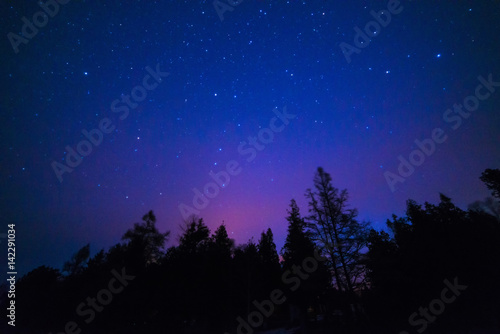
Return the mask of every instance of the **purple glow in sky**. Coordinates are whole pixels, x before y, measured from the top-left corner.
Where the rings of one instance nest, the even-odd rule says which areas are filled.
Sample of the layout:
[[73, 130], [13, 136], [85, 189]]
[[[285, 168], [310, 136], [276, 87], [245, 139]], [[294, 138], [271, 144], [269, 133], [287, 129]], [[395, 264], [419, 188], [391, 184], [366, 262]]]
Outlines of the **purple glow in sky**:
[[[24, 273], [42, 264], [58, 268], [78, 249], [90, 242], [92, 255], [120, 241], [122, 234], [150, 210], [155, 211], [160, 231], [173, 231], [168, 245], [176, 244], [183, 219], [191, 212], [202, 216], [212, 231], [223, 222], [236, 242], [242, 244], [271, 226], [280, 250], [286, 235], [286, 211], [292, 198], [296, 199], [303, 216], [308, 214], [305, 190], [313, 186], [314, 173], [320, 165], [331, 175], [335, 186], [349, 191], [351, 206], [359, 209], [359, 219], [371, 221], [375, 228], [382, 228], [392, 214], [404, 215], [406, 199], [438, 203], [440, 191], [462, 208], [490, 194], [478, 177], [487, 168], [498, 168], [500, 132], [499, 4], [493, 0], [478, 2], [388, 1], [292, 1], [278, 2], [248, 0], [223, 13], [223, 21], [211, 2], [169, 1], [67, 2], [25, 43], [9, 40], [7, 33], [25, 35], [23, 16], [29, 21], [42, 9], [36, 2], [1, 4], [4, 14], [1, 120], [2, 234], [9, 222], [17, 225], [19, 272]], [[392, 12], [390, 21], [379, 12], [384, 9]], [[385, 175], [398, 179], [391, 186]]]

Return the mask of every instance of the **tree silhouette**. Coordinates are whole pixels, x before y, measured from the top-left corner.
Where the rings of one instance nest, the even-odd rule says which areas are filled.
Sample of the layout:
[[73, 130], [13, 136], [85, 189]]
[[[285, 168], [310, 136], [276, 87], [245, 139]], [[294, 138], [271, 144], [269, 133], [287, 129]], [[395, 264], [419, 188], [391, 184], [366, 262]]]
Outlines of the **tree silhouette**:
[[258, 248], [252, 238], [247, 243], [237, 246], [234, 253], [235, 286], [237, 293], [236, 297], [238, 300], [240, 305], [238, 309], [238, 314], [249, 314], [252, 301], [261, 298], [263, 294], [262, 290], [260, 290], [262, 275], [259, 269], [259, 259]]
[[319, 167], [314, 178], [315, 192], [308, 188], [305, 195], [309, 200], [309, 209], [310, 215], [307, 219], [309, 223], [307, 225], [313, 239], [328, 256], [337, 289], [352, 294], [364, 278], [364, 268], [360, 265], [361, 251], [366, 244], [368, 223], [359, 223], [356, 219], [357, 209], [349, 209], [347, 204], [348, 196], [347, 190], [340, 191], [332, 185], [331, 176]]
[[312, 255], [314, 252], [315, 247], [313, 242], [306, 231], [306, 224], [304, 220], [300, 215], [300, 212], [295, 200], [291, 199], [290, 208], [287, 212], [290, 215], [286, 218], [288, 222], [288, 233], [283, 247], [281, 251], [281, 254], [283, 258], [283, 263], [284, 267], [290, 267], [293, 265], [300, 265], [304, 259]]
[[[498, 300], [500, 296], [496, 281], [500, 276], [498, 266], [492, 264], [500, 258], [500, 254], [497, 245], [500, 240], [500, 226], [492, 216], [474, 211], [466, 212], [455, 206], [449, 197], [440, 193], [440, 202], [437, 206], [427, 202], [422, 206], [412, 200], [407, 201], [406, 217], [393, 216], [392, 221], [387, 220], [387, 225], [393, 233], [393, 238], [383, 231], [371, 231], [369, 239], [369, 250], [366, 263], [369, 275], [371, 288], [367, 301], [372, 321], [392, 331], [408, 328], [408, 316], [420, 307], [439, 297], [439, 293], [444, 288], [442, 280], [447, 279], [451, 281], [455, 278], [468, 288], [453, 305], [453, 312], [448, 312], [439, 317], [438, 321], [432, 323], [432, 330], [443, 332], [483, 326], [494, 327], [499, 309]], [[395, 324], [395, 327], [387, 327], [387, 323]]]
[[170, 232], [160, 233], [156, 226], [156, 218], [152, 210], [150, 211], [142, 217], [143, 222], [139, 223], [135, 223], [132, 229], [127, 230], [121, 239], [126, 241], [130, 252], [138, 262], [143, 264], [146, 266], [152, 263], [157, 263], [164, 254], [163, 251], [165, 242], [166, 242]]
[[[155, 215], [150, 211], [123, 234], [123, 241], [90, 257], [90, 243], [81, 248], [62, 265], [63, 276], [57, 269], [41, 266], [23, 276], [16, 284], [16, 328], [22, 334], [57, 333], [64, 332], [69, 321], [76, 321], [82, 332], [103, 333], [210, 333], [233, 332], [240, 324], [238, 319], [259, 319], [255, 312], [268, 312], [257, 306], [258, 302], [269, 300], [271, 291], [279, 289], [286, 293], [286, 302], [275, 305], [263, 321], [264, 330], [301, 326], [302, 333], [314, 332], [361, 333], [414, 332], [418, 329], [410, 326], [409, 316], [422, 310], [438, 307], [446, 279], [468, 287], [451, 303], [446, 302], [446, 310], [427, 325], [425, 333], [471, 332], [487, 332], [499, 328], [498, 317], [500, 313], [500, 268], [497, 264], [500, 258], [500, 231], [498, 201], [493, 198], [472, 203], [467, 212], [456, 206], [449, 197], [441, 194], [438, 205], [407, 200], [405, 215], [387, 220], [387, 231], [367, 230], [367, 224], [356, 221], [357, 211], [347, 207], [347, 192], [333, 188], [331, 176], [318, 167], [314, 180], [314, 190], [307, 189], [306, 195], [309, 200], [309, 217], [302, 217], [297, 203], [292, 199], [287, 212], [288, 229], [280, 260], [271, 227], [262, 232], [257, 243], [250, 239], [246, 244], [235, 245], [223, 223], [212, 233], [202, 219], [194, 216], [185, 222], [178, 245], [163, 251], [170, 232], [158, 232]], [[75, 310], [86, 303], [100, 303], [94, 319], [88, 323]], [[498, 196], [498, 170], [486, 170], [480, 179]], [[118, 285], [114, 272], [124, 272], [134, 276], [134, 281], [118, 292]], [[318, 260], [315, 269], [298, 272], [305, 259], [317, 258], [315, 252], [326, 255], [326, 261]], [[8, 284], [0, 286], [0, 309], [8, 307]], [[358, 326], [367, 319], [371, 325], [369, 329]], [[1, 333], [11, 329], [4, 322], [0, 326]], [[108, 289], [114, 290], [112, 300], [105, 296]], [[316, 321], [319, 314], [324, 315], [324, 321]], [[365, 289], [359, 290], [363, 279], [366, 283]], [[294, 275], [294, 289], [289, 283]], [[364, 244], [369, 251], [362, 254]], [[367, 313], [350, 311], [356, 308]], [[451, 297], [450, 288], [445, 295]]]
[[481, 179], [492, 192], [492, 195], [498, 199], [500, 199], [500, 169], [486, 169], [481, 175], [480, 179]]
[[16, 304], [19, 311], [16, 313], [16, 326], [27, 327], [26, 329], [33, 332], [41, 330], [48, 332], [53, 324], [61, 322], [62, 304], [63, 300], [58, 292], [61, 282], [60, 283], [61, 275], [59, 270], [45, 266], [40, 266], [19, 279], [16, 285]]
[[226, 228], [224, 224], [223, 224], [218, 227], [210, 238], [209, 243], [209, 252], [213, 253], [212, 257], [217, 257], [225, 262], [230, 260], [232, 256], [234, 249], [234, 244], [235, 246], [234, 240], [229, 238]]
[[232, 256], [234, 249], [234, 240], [229, 238], [225, 225], [221, 224], [209, 238], [207, 250], [203, 257], [203, 277], [206, 282], [206, 290], [204, 296], [208, 305], [204, 313], [207, 318], [208, 326], [213, 330], [219, 333], [226, 329], [223, 325], [229, 322], [235, 318], [234, 310], [236, 303], [234, 299], [234, 273], [232, 260]]
[[190, 221], [186, 222], [185, 225], [184, 232], [180, 239], [179, 249], [185, 252], [190, 253], [198, 253], [204, 251], [207, 246], [209, 239], [210, 232], [208, 228], [204, 223], [202, 218], [197, 218], [193, 216]]
[[279, 272], [280, 267], [279, 263], [279, 259], [272, 231], [269, 227], [266, 232], [261, 232], [261, 237], [258, 244], [258, 252], [260, 260], [264, 267], [264, 270], [275, 271]]
[[491, 190], [494, 197], [488, 197], [482, 201], [479, 200], [472, 203], [468, 206], [469, 210], [477, 212], [481, 212], [491, 216], [495, 217], [498, 222], [500, 222], [500, 169], [486, 169], [481, 175], [480, 180], [484, 182], [487, 188]]
[[485, 200], [481, 201], [476, 201], [471, 204], [467, 207], [471, 210], [485, 213], [494, 217], [500, 222], [500, 201], [495, 199], [492, 197], [487, 197]]
[[[292, 198], [288, 212], [289, 216], [286, 218], [288, 222], [288, 231], [284, 246], [281, 251], [283, 259], [283, 272], [293, 272], [294, 268], [301, 267], [304, 260], [314, 256], [315, 250], [315, 246], [306, 230], [306, 224], [300, 213], [299, 207], [294, 199]], [[324, 294], [330, 285], [331, 279], [327, 268], [323, 262], [318, 261], [316, 271], [310, 274], [308, 278], [300, 283], [299, 289], [291, 294], [288, 300], [290, 307], [291, 317], [295, 324], [299, 324], [303, 333], [307, 331], [306, 327], [307, 311], [309, 307], [315, 306], [320, 296]]]
[[90, 244], [87, 244], [74, 254], [70, 260], [64, 263], [63, 268], [63, 272], [67, 272], [69, 276], [81, 274], [85, 268], [90, 254]]
[[[281, 287], [282, 284], [281, 279], [281, 268], [272, 230], [269, 228], [264, 232], [262, 232], [257, 246], [258, 252], [258, 263], [255, 276], [256, 278], [256, 286], [258, 291], [257, 296], [257, 300], [269, 299], [269, 293], [274, 290]], [[266, 319], [264, 323], [264, 328], [266, 328], [270, 319]], [[277, 316], [277, 312], [273, 312], [273, 316]]]

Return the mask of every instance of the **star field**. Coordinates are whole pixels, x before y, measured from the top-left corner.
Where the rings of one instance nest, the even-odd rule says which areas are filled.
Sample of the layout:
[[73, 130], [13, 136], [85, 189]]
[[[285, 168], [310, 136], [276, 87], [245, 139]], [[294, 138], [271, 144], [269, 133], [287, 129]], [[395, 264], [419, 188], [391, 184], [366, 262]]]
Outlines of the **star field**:
[[[60, 267], [66, 257], [90, 241], [92, 254], [119, 241], [122, 234], [148, 210], [155, 210], [160, 230], [170, 230], [175, 237], [184, 218], [178, 207], [183, 204], [197, 211], [213, 231], [223, 220], [233, 238], [240, 244], [271, 226], [279, 249], [286, 235], [286, 212], [290, 199], [295, 198], [303, 215], [308, 214], [304, 191], [311, 186], [316, 167], [321, 166], [332, 175], [335, 187], [349, 190], [351, 205], [359, 210], [359, 218], [380, 229], [393, 213], [403, 215], [407, 199], [436, 202], [441, 191], [462, 208], [490, 194], [478, 178], [485, 168], [498, 168], [500, 130], [499, 87], [454, 131], [443, 119], [443, 112], [473, 94], [480, 76], [500, 81], [499, 5], [497, 1], [464, 2], [401, 1], [402, 10], [347, 61], [340, 44], [355, 45], [356, 26], [362, 29], [375, 18], [369, 12], [387, 9], [388, 2], [294, 1], [273, 2], [244, 0], [220, 18], [212, 2], [166, 1], [67, 2], [32, 38], [18, 45], [18, 54], [7, 37], [9, 31], [22, 37], [23, 16], [30, 20], [42, 8], [34, 2], [2, 3], [4, 13], [2, 49], [1, 155], [2, 203], [3, 223], [17, 223], [21, 254], [19, 264], [26, 271], [43, 264]], [[447, 139], [392, 192], [383, 173], [397, 173], [399, 155], [406, 157], [417, 148], [415, 141], [429, 138], [434, 128], [446, 130]], [[218, 184], [210, 174], [226, 171], [231, 178], [222, 180], [216, 195], [201, 209], [194, 208], [193, 197], [209, 183]], [[78, 152], [78, 143], [88, 141], [92, 151], [84, 156]], [[54, 164], [73, 169], [57, 176]], [[76, 153], [78, 166], [70, 167], [72, 150]], [[103, 136], [85, 137], [93, 129], [99, 129]], [[293, 117], [285, 120], [276, 115], [285, 111]], [[89, 151], [82, 143], [81, 151]]]

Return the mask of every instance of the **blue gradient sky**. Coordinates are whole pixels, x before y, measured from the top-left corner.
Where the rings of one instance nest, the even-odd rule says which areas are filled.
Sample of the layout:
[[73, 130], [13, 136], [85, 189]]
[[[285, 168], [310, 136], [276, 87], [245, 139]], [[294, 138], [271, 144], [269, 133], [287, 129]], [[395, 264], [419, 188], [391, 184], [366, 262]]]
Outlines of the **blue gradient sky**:
[[[210, 179], [209, 172], [220, 172], [231, 159], [238, 162], [241, 170], [200, 213], [212, 231], [224, 221], [236, 243], [242, 243], [271, 226], [280, 250], [286, 235], [286, 213], [290, 200], [295, 197], [303, 215], [308, 213], [304, 192], [310, 187], [318, 165], [332, 175], [334, 186], [350, 191], [350, 204], [359, 210], [359, 218], [380, 229], [393, 213], [403, 215], [407, 198], [437, 203], [441, 191], [462, 208], [490, 194], [478, 179], [484, 168], [499, 168], [500, 112], [500, 88], [481, 104], [455, 131], [442, 117], [446, 110], [475, 92], [479, 75], [500, 82], [500, 42], [499, 29], [500, 7], [497, 1], [401, 1], [402, 12], [392, 15], [391, 20], [349, 63], [340, 48], [342, 42], [354, 45], [355, 29], [375, 20], [369, 12], [387, 9], [387, 1], [245, 1], [224, 13], [221, 21], [211, 1], [68, 2], [15, 54], [7, 33], [21, 34], [24, 16], [31, 20], [41, 8], [34, 2], [23, 1], [2, 5], [3, 23], [1, 82], [1, 186], [2, 234], [8, 222], [17, 224], [18, 271], [24, 273], [42, 264], [59, 268], [78, 249], [90, 242], [92, 254], [119, 241], [122, 234], [151, 209], [156, 213], [159, 229], [173, 231], [168, 246], [175, 244], [183, 219], [178, 204], [192, 205], [193, 187], [201, 190]], [[406, 158], [417, 148], [414, 141], [430, 138], [434, 128], [442, 128], [448, 138], [392, 193], [383, 172], [397, 173], [399, 154]], [[71, 173], [64, 173], [60, 183], [51, 163], [67, 164], [68, 144], [73, 150], [84, 137], [81, 131], [95, 129], [103, 118], [115, 127]], [[249, 162], [238, 151], [239, 144], [268, 127], [276, 109], [282, 110], [297, 116]], [[168, 73], [124, 119], [110, 105], [142, 84], [145, 76], [157, 67]]]

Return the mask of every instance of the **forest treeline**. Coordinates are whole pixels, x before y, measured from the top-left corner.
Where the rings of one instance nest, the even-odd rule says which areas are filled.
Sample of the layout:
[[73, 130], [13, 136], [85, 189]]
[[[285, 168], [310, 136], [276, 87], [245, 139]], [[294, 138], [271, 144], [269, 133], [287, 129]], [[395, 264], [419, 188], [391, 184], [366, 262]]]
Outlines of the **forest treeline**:
[[[177, 246], [165, 248], [171, 233], [158, 231], [155, 214], [151, 211], [124, 233], [121, 242], [90, 257], [90, 243], [80, 249], [59, 269], [43, 266], [34, 269], [16, 283], [16, 327], [3, 328], [16, 333], [107, 333], [250, 333], [281, 328], [300, 333], [490, 333], [500, 329], [500, 205], [500, 169], [486, 169], [480, 178], [492, 193], [492, 197], [472, 203], [466, 212], [453, 204], [451, 199], [441, 194], [438, 205], [407, 200], [406, 214], [401, 217], [394, 215], [387, 222], [387, 231], [378, 231], [357, 219], [358, 211], [349, 207], [347, 191], [334, 188], [330, 174], [319, 167], [313, 179], [313, 188], [305, 190], [309, 205], [303, 213], [293, 199], [282, 222], [289, 225], [284, 248], [277, 250], [271, 228], [263, 231], [258, 239], [236, 246], [223, 224], [211, 232], [201, 217], [192, 217], [185, 224]], [[6, 310], [8, 299], [4, 290], [0, 300], [1, 308]]]

